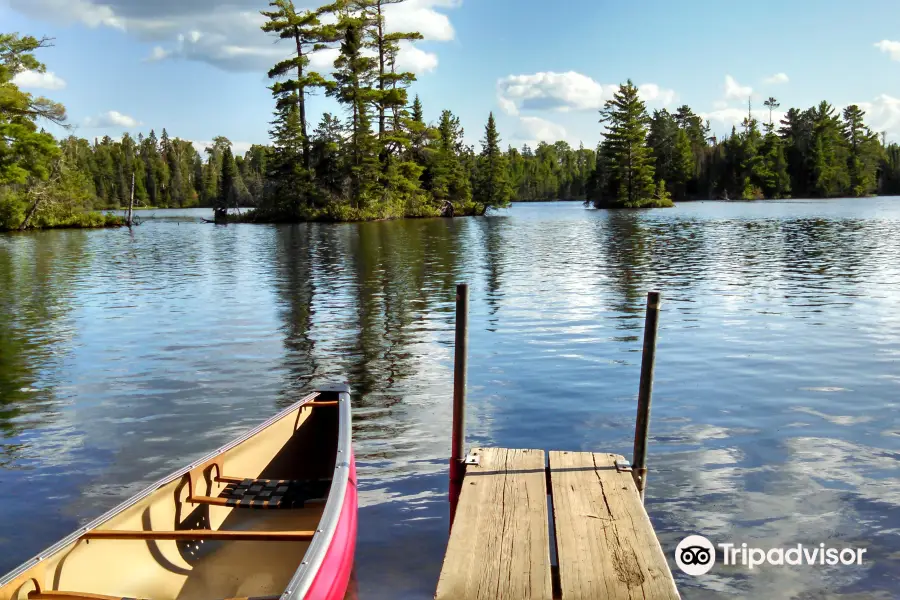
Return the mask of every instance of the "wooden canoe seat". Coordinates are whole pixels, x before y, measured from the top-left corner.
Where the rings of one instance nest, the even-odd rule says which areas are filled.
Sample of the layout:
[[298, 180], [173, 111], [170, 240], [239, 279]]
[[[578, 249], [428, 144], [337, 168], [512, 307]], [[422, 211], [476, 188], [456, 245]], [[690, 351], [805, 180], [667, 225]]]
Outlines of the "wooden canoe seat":
[[[307, 502], [327, 497], [332, 480], [285, 480], [244, 478], [224, 475], [224, 460], [222, 456], [217, 456], [193, 469], [187, 474], [189, 482], [189, 493], [188, 502], [237, 508], [272, 509], [284, 509], [303, 508]], [[217, 497], [208, 496], [194, 493], [204, 481], [208, 472], [211, 481], [227, 484]], [[213, 469], [216, 474], [213, 478]]]
[[195, 502], [206, 503], [238, 508], [283, 509], [303, 508], [306, 502], [315, 499], [319, 499], [327, 496], [331, 481], [274, 480], [266, 479], [244, 479], [238, 482], [231, 478], [218, 478], [228, 484], [218, 498], [194, 498]]

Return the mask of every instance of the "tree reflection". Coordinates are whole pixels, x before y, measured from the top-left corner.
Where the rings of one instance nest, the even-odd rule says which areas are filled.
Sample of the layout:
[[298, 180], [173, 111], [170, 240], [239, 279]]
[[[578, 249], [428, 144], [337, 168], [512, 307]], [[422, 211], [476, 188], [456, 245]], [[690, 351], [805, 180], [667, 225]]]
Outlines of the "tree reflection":
[[488, 217], [478, 219], [477, 224], [481, 237], [486, 275], [486, 294], [485, 301], [489, 307], [489, 331], [495, 331], [499, 320], [497, 316], [503, 296], [501, 289], [501, 282], [503, 274], [504, 254], [506, 243], [504, 238], [508, 219], [504, 217]]
[[651, 261], [652, 243], [649, 233], [641, 221], [641, 215], [633, 211], [617, 210], [610, 210], [606, 220], [598, 230], [600, 238], [599, 244], [603, 251], [603, 258], [605, 262], [605, 273], [614, 294], [610, 308], [622, 317], [616, 328], [623, 330], [632, 330], [640, 327], [639, 316], [643, 310], [642, 301], [646, 294], [645, 278]]
[[15, 440], [19, 434], [54, 419], [58, 370], [65, 355], [65, 343], [71, 340], [73, 333], [66, 325], [66, 318], [72, 311], [70, 296], [76, 281], [89, 262], [89, 255], [85, 253], [86, 231], [73, 231], [4, 236], [0, 241], [0, 435], [3, 439], [0, 450], [4, 464], [13, 461], [23, 445]]
[[314, 315], [313, 302], [316, 293], [310, 224], [304, 224], [280, 228], [276, 234], [275, 251], [279, 258], [276, 290], [282, 298], [282, 313], [285, 349], [287, 350], [286, 365], [291, 375], [291, 388], [284, 402], [288, 404], [295, 399], [294, 391], [307, 389], [317, 372], [317, 361], [314, 353], [315, 344], [311, 336]]

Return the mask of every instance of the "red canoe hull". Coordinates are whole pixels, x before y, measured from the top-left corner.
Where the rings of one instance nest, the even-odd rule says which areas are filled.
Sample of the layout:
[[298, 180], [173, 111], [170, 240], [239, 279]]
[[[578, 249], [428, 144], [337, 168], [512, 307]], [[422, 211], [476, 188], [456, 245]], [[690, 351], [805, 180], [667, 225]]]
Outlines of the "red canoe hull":
[[351, 452], [349, 478], [338, 524], [322, 564], [304, 600], [344, 600], [350, 581], [353, 568], [357, 535], [357, 515], [358, 505], [357, 478], [355, 466], [355, 458]]

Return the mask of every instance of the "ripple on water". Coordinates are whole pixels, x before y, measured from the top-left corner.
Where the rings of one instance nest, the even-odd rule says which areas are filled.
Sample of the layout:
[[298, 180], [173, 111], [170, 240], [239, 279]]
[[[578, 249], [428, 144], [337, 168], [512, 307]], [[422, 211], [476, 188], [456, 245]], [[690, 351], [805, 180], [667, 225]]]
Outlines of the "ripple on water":
[[[646, 291], [659, 288], [664, 293], [653, 410], [648, 510], [668, 553], [687, 532], [759, 546], [830, 543], [868, 547], [864, 569], [717, 571], [701, 579], [678, 578], [684, 597], [889, 597], [900, 588], [900, 488], [896, 358], [899, 353], [900, 203], [884, 199], [758, 203], [692, 203], [668, 211], [586, 211], [577, 203], [519, 205], [492, 218], [325, 225], [213, 227], [199, 222], [200, 211], [149, 214], [136, 231], [59, 231], [0, 237], [0, 475], [4, 490], [30, 489], [27, 502], [19, 495], [0, 495], [0, 571], [6, 570], [149, 483], [244, 431], [322, 382], [345, 379], [354, 385], [354, 431], [360, 481], [360, 523], [357, 568], [363, 598], [426, 598], [432, 595], [447, 537], [446, 470], [451, 415], [454, 284], [471, 283], [468, 437], [472, 445], [605, 450], [631, 454]], [[22, 522], [30, 525], [28, 540], [15, 535]]]

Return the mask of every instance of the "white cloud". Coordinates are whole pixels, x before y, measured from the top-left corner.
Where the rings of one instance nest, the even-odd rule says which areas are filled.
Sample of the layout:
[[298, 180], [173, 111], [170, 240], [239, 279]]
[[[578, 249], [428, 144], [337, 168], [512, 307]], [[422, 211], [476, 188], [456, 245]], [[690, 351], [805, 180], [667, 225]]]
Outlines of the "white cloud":
[[751, 96], [753, 92], [753, 88], [749, 86], [742, 86], [730, 75], [726, 75], [724, 90], [724, 95], [725, 99], [746, 99]]
[[873, 45], [885, 53], [889, 54], [892, 60], [900, 61], [900, 41], [883, 40]]
[[92, 28], [103, 26], [123, 30], [125, 29], [124, 23], [106, 3], [101, 4], [88, 0], [9, 0], [10, 6], [31, 17], [62, 23], [80, 22]]
[[17, 74], [13, 80], [14, 84], [23, 88], [32, 89], [60, 90], [65, 88], [67, 84], [65, 80], [50, 71], [46, 72], [32, 71], [28, 70]]
[[567, 130], [561, 125], [538, 117], [530, 116], [523, 116], [519, 118], [519, 127], [512, 138], [534, 145], [541, 141], [549, 143], [567, 139]]
[[900, 98], [895, 97], [885, 94], [880, 94], [871, 102], [862, 102], [858, 103], [859, 107], [866, 112], [866, 121], [873, 131], [880, 133], [886, 132], [888, 138], [894, 141], [900, 141]]
[[111, 110], [94, 117], [90, 117], [84, 120], [84, 126], [90, 128], [111, 128], [116, 127], [128, 129], [132, 129], [142, 124], [141, 122], [132, 117], [114, 110]]
[[717, 110], [725, 109], [728, 105], [727, 101], [721, 100], [717, 100], [713, 102], [713, 107]]
[[[503, 111], [512, 115], [518, 115], [521, 110], [548, 110], [560, 112], [600, 110], [618, 89], [619, 85], [601, 85], [590, 77], [573, 71], [563, 73], [553, 72], [540, 72], [531, 74], [511, 75], [500, 79], [497, 83], [498, 103]], [[646, 102], [662, 106], [670, 104], [678, 97], [675, 92], [652, 83], [646, 83], [638, 86], [640, 96]]]
[[675, 91], [670, 89], [661, 88], [656, 84], [649, 83], [639, 85], [639, 94], [642, 100], [648, 103], [653, 103], [663, 107], [670, 106], [678, 97]]
[[[33, 18], [66, 23], [80, 22], [91, 27], [108, 27], [122, 30], [142, 41], [156, 44], [146, 60], [157, 61], [176, 58], [207, 63], [224, 70], [243, 72], [265, 72], [277, 61], [289, 55], [292, 47], [287, 43], [275, 44], [273, 37], [261, 31], [260, 26], [266, 19], [259, 14], [260, 0], [103, 0], [7, 0], [13, 8]], [[447, 41], [455, 39], [455, 32], [446, 11], [459, 6], [459, 0], [410, 0], [401, 4], [389, 5], [385, 11], [387, 31], [420, 31], [426, 40]], [[437, 56], [406, 43], [399, 57], [400, 63], [417, 72], [426, 72], [437, 67]], [[313, 57], [314, 68], [327, 69], [334, 63], [325, 52]], [[319, 5], [311, 0], [297, 0], [298, 9], [312, 8]]]
[[598, 83], [588, 76], [576, 72], [570, 71], [565, 73], [543, 72], [525, 75], [511, 75], [499, 80], [497, 86], [501, 108], [514, 115], [519, 109], [546, 110], [554, 110], [562, 112], [599, 109], [612, 94], [612, 90], [607, 91]]
[[[702, 119], [710, 121], [711, 128], [716, 134], [730, 133], [732, 126], [737, 126], [740, 130], [740, 125], [748, 115], [747, 108], [724, 107], [726, 108], [718, 108], [714, 111], [698, 114]], [[763, 108], [752, 110], [752, 115], [761, 125], [769, 123], [770, 114], [768, 109]], [[777, 128], [780, 120], [784, 118], [785, 112], [778, 110], [772, 111], [772, 118]]]
[[160, 46], [157, 46], [153, 48], [150, 56], [146, 58], [148, 61], [153, 62], [165, 60], [171, 56], [171, 51], [169, 51]]
[[407, 42], [400, 43], [400, 52], [397, 59], [397, 68], [401, 70], [410, 71], [416, 73], [424, 73], [432, 71], [436, 69], [438, 65], [438, 58], [436, 54], [423, 51], [411, 43]]
[[387, 31], [390, 33], [416, 31], [422, 34], [425, 40], [444, 41], [452, 41], [455, 37], [455, 31], [447, 15], [434, 10], [434, 6], [452, 7], [457, 4], [453, 2], [438, 2], [423, 0], [409, 0], [400, 4], [387, 5], [384, 10]]
[[[232, 142], [232, 151], [235, 156], [242, 156], [255, 144], [251, 142]], [[191, 143], [200, 155], [205, 155], [205, 149], [213, 145], [213, 141], [200, 141], [192, 140]]]
[[781, 72], [773, 75], [765, 79], [764, 82], [768, 84], [784, 84], [789, 82], [789, 76], [785, 73]]

